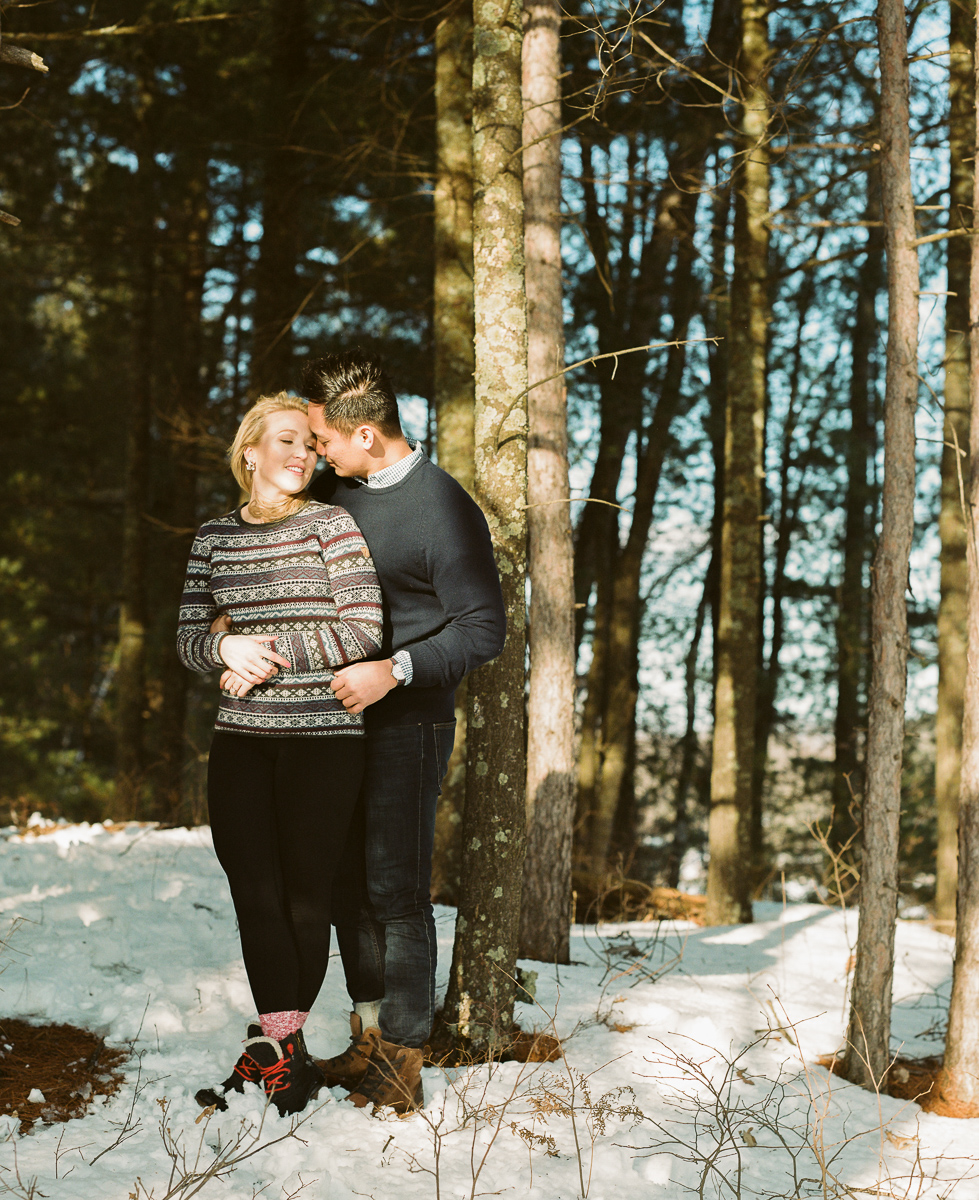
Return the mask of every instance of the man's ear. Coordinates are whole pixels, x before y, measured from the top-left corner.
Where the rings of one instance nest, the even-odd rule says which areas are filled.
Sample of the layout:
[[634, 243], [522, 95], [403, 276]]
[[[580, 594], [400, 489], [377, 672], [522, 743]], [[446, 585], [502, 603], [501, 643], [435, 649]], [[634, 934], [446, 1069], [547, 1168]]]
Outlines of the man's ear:
[[368, 425], [363, 425], [357, 429], [356, 434], [364, 449], [369, 451], [373, 446], [376, 440], [376, 434], [374, 429]]

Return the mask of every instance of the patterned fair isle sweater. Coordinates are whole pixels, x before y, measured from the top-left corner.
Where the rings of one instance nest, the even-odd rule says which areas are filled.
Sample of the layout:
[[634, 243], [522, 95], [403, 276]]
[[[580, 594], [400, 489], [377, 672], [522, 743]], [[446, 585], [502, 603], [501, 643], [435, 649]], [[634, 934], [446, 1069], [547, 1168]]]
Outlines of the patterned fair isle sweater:
[[240, 509], [202, 525], [193, 544], [179, 616], [177, 650], [183, 665], [202, 674], [225, 666], [217, 651], [225, 634], [211, 634], [208, 627], [220, 612], [230, 616], [235, 634], [275, 634], [274, 649], [293, 664], [239, 699], [223, 691], [215, 729], [251, 735], [281, 736], [363, 734], [363, 716], [348, 713], [329, 688], [333, 668], [379, 654], [382, 631], [381, 594], [374, 565], [358, 526], [343, 508], [312, 501], [296, 515], [277, 522], [252, 525], [241, 518]]

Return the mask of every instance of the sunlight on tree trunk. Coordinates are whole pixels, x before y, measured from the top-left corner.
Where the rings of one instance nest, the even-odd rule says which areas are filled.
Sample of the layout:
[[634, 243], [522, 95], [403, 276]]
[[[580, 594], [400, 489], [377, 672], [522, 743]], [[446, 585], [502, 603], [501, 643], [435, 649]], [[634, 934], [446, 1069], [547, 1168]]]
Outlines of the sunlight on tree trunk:
[[[958, 881], [956, 927], [956, 954], [944, 1062], [934, 1091], [945, 1112], [959, 1117], [979, 1117], [979, 917], [979, 547], [977, 543], [976, 516], [979, 505], [979, 456], [972, 456], [968, 478], [967, 506], [970, 517], [967, 540], [968, 597], [967, 612], [968, 655], [965, 685], [958, 846]], [[979, 239], [973, 237], [969, 286], [970, 374], [970, 443], [979, 447]], [[973, 212], [979, 211], [979, 174], [974, 178]], [[979, 31], [974, 60], [979, 66]], [[979, 142], [979, 116], [976, 131]]]
[[466, 802], [463, 823], [463, 872], [445, 1018], [460, 1047], [473, 1052], [491, 1052], [507, 1039], [512, 1018], [526, 819], [526, 771], [524, 690], [526, 635], [526, 498], [527, 378], [521, 147], [522, 119], [521, 76], [522, 12], [519, 4], [510, 5], [502, 16], [495, 0], [474, 0], [473, 123], [475, 358], [475, 493], [489, 523], [502, 582], [508, 625], [506, 646], [499, 658], [470, 676]]
[[899, 0], [881, 0], [877, 11], [881, 81], [881, 175], [888, 276], [888, 331], [884, 424], [884, 471], [880, 534], [872, 572], [872, 633], [859, 924], [845, 1067], [846, 1078], [869, 1088], [878, 1087], [888, 1066], [898, 879], [898, 846], [908, 650], [906, 591], [914, 522], [915, 450], [914, 416], [917, 398], [918, 267], [910, 168], [909, 91], [905, 5]]
[[755, 0], [742, 0], [742, 43], [739, 61], [744, 99], [738, 140], [742, 158], [735, 177], [734, 273], [731, 293], [730, 350], [724, 462], [724, 504], [721, 537], [720, 586], [711, 798], [706, 920], [709, 926], [751, 921], [750, 835], [759, 627], [766, 352], [768, 316], [769, 167], [767, 145], [769, 119], [767, 6]]
[[[956, 455], [955, 445], [968, 452], [969, 398], [968, 293], [970, 242], [962, 237], [948, 239], [945, 337], [944, 437], [939, 528], [941, 543], [941, 596], [938, 615], [938, 651], [939, 675], [935, 738], [935, 788], [938, 832], [935, 915], [941, 927], [951, 932], [955, 919], [959, 788], [966, 653], [967, 576], [965, 526], [961, 507], [959, 479], [968, 474], [968, 460]], [[949, 141], [951, 198], [948, 228], [968, 227], [971, 220], [975, 95], [971, 42], [975, 5], [967, 0], [950, 0], [950, 94]]]
[[[574, 601], [566, 391], [563, 377], [532, 389], [528, 396], [528, 503], [530, 596], [530, 670], [527, 759], [527, 851], [523, 875], [520, 954], [543, 962], [569, 962], [572, 840], [574, 813]], [[560, 6], [556, 0], [530, 0], [525, 11], [523, 54], [525, 244], [528, 330], [527, 371], [530, 384], [553, 375], [564, 366], [563, 306], [561, 256], [561, 105]]]

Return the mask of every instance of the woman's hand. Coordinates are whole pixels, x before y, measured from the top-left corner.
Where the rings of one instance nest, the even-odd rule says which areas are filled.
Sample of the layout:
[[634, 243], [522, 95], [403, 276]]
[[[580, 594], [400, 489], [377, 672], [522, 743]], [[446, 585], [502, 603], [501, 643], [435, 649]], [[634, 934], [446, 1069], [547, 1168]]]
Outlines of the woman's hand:
[[231, 633], [233, 630], [233, 625], [231, 619], [227, 613], [220, 613], [212, 623], [209, 630], [210, 634], [225, 633]]
[[223, 638], [218, 647], [218, 655], [227, 666], [250, 685], [261, 683], [279, 671], [273, 664], [277, 663], [289, 668], [292, 664], [269, 647], [267, 643], [276, 641], [274, 635], [241, 635], [229, 634]]
[[220, 687], [222, 691], [225, 691], [238, 698], [242, 698], [251, 690], [253, 685], [249, 683], [229, 668], [222, 675], [220, 681]]

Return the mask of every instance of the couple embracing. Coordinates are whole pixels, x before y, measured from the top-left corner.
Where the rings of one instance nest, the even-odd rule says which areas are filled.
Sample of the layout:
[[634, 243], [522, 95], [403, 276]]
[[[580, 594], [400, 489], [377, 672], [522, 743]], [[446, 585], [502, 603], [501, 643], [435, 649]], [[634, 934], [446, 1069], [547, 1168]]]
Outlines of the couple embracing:
[[[184, 665], [202, 673], [221, 668], [221, 698], [208, 763], [208, 807], [215, 852], [228, 877], [247, 975], [258, 1015], [249, 1025], [242, 1052], [225, 1083], [198, 1091], [199, 1103], [225, 1109], [227, 1093], [257, 1085], [284, 1115], [301, 1111], [322, 1086], [344, 1087], [356, 1106], [410, 1111], [422, 1102], [421, 1065], [434, 1014], [436, 943], [430, 884], [436, 802], [454, 741], [454, 689], [468, 672], [500, 654], [506, 634], [503, 604], [486, 519], [467, 493], [402, 433], [396, 396], [378, 358], [356, 351], [310, 361], [302, 374], [303, 400], [284, 393], [260, 399], [244, 417], [230, 451], [231, 469], [248, 501], [229, 514], [203, 524], [193, 544], [180, 611], [177, 648]], [[352, 1003], [350, 1044], [332, 1059], [313, 1060], [301, 1030], [325, 978], [333, 925]], [[332, 468], [313, 481], [318, 454]]]

